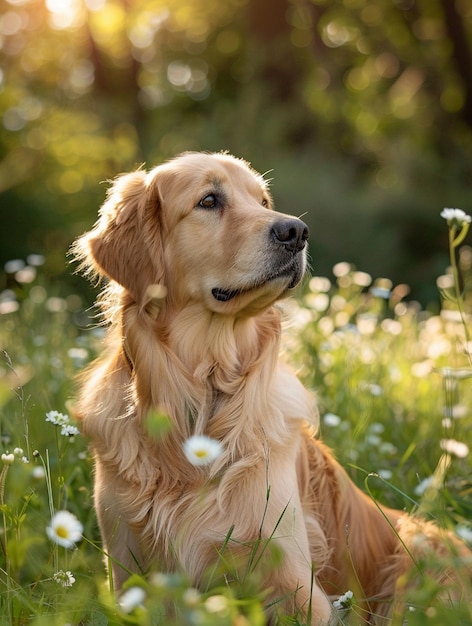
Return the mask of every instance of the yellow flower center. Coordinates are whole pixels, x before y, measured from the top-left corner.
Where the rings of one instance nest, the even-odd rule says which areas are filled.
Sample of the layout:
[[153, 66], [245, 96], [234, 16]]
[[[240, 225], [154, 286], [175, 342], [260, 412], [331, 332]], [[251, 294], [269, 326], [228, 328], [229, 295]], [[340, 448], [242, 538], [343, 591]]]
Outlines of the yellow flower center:
[[57, 526], [55, 530], [56, 533], [58, 537], [65, 539], [69, 538], [68, 537], [68, 533], [67, 528], [66, 528], [63, 526]]

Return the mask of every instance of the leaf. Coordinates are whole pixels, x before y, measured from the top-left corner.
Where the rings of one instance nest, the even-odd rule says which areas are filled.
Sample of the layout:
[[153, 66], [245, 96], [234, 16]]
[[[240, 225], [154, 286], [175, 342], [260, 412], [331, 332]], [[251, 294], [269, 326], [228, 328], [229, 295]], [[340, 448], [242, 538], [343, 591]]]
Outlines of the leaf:
[[86, 626], [106, 626], [109, 624], [109, 620], [107, 616], [103, 613], [94, 609], [91, 614], [86, 621]]
[[170, 431], [172, 426], [169, 418], [164, 412], [156, 410], [152, 410], [147, 416], [145, 422], [145, 426], [146, 430], [150, 437], [157, 439], [161, 439]]
[[44, 543], [44, 539], [38, 536], [18, 539], [14, 538], [9, 539], [8, 544], [8, 558], [12, 570], [16, 571], [23, 567], [25, 563], [27, 554], [31, 547], [35, 545], [40, 545]]

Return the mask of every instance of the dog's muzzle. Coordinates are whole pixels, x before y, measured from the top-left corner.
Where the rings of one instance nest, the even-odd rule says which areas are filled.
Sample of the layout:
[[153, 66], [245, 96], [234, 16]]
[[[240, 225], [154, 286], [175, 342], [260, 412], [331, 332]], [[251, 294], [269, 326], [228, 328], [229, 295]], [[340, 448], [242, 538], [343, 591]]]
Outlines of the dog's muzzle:
[[293, 289], [298, 283], [303, 273], [304, 263], [300, 256], [306, 246], [309, 234], [308, 226], [298, 218], [285, 218], [276, 221], [271, 226], [269, 235], [271, 246], [278, 260], [271, 271], [263, 274], [259, 280], [253, 284], [236, 289], [212, 288], [212, 295], [217, 301], [226, 302], [241, 294], [261, 287], [270, 281], [284, 277], [292, 277], [287, 289]]

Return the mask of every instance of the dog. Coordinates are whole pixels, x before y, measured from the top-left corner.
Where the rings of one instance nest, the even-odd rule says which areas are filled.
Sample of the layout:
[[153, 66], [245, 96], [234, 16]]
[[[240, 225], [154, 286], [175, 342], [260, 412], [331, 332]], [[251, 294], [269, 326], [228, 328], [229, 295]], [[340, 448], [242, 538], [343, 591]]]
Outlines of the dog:
[[[94, 227], [76, 241], [72, 251], [87, 277], [106, 280], [99, 304], [108, 327], [103, 354], [84, 373], [75, 411], [93, 450], [95, 461], [94, 503], [115, 589], [119, 590], [132, 572], [184, 572], [192, 584], [205, 588], [210, 570], [227, 567], [221, 578], [229, 585], [240, 575], [257, 546], [270, 621], [279, 614], [297, 614], [300, 622], [320, 626], [337, 622], [331, 599], [354, 587], [365, 623], [385, 623], [394, 609], [405, 573], [428, 553], [464, 558], [470, 553], [459, 541], [430, 522], [379, 505], [355, 486], [328, 448], [316, 437], [318, 422], [316, 400], [279, 356], [282, 320], [277, 302], [290, 295], [306, 273], [308, 228], [301, 219], [274, 211], [267, 181], [247, 163], [228, 154], [187, 152], [147, 172], [143, 169], [119, 176], [112, 184]], [[221, 454], [207, 466], [193, 466], [184, 453], [184, 443], [194, 435], [204, 435], [221, 443]], [[439, 580], [456, 597], [461, 597], [460, 580], [453, 567], [441, 569]], [[160, 437], [153, 436], [147, 425], [150, 414], [165, 414], [171, 427]], [[280, 564], [272, 568], [269, 544], [279, 552]]]

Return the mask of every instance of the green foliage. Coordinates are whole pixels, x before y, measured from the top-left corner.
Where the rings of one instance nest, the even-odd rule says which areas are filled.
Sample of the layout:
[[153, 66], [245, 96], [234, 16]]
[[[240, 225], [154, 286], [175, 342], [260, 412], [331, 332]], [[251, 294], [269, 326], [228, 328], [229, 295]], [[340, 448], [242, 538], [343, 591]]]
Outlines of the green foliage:
[[[107, 557], [101, 547], [92, 507], [92, 463], [84, 441], [69, 417], [75, 376], [100, 348], [101, 329], [86, 329], [88, 320], [80, 297], [59, 294], [33, 266], [9, 266], [16, 288], [0, 293], [0, 342], [2, 357], [0, 364], [0, 531], [0, 624], [80, 624], [201, 624], [205, 626], [263, 626], [265, 596], [260, 592], [261, 564], [277, 567], [281, 558], [268, 539], [254, 542], [246, 568], [237, 567], [226, 547], [231, 540], [231, 528], [205, 590], [195, 591], [181, 574], [132, 575], [117, 605], [108, 587], [103, 562]], [[458, 292], [462, 310], [449, 298], [440, 312], [431, 313], [406, 300], [408, 287], [372, 277], [343, 262], [333, 267], [334, 279], [313, 276], [299, 302], [286, 303], [291, 322], [284, 347], [307, 385], [315, 388], [320, 400], [321, 432], [353, 479], [376, 500], [409, 511], [418, 509], [444, 526], [455, 530], [470, 541], [472, 510], [471, 456], [466, 444], [472, 431], [470, 345], [465, 334], [470, 312], [469, 292]], [[445, 562], [428, 564], [428, 574], [413, 570], [415, 581], [405, 583], [405, 601], [393, 623], [415, 626], [441, 626], [445, 623], [472, 624], [470, 597], [454, 606], [441, 600], [444, 590], [429, 573]], [[46, 531], [54, 513], [63, 509], [73, 514], [83, 526], [83, 539], [71, 550], [51, 541]], [[355, 597], [347, 593], [338, 600], [340, 623], [359, 626], [364, 619]], [[149, 432], [156, 437], [164, 435], [169, 424], [158, 412], [149, 416]], [[463, 278], [464, 260], [445, 276]], [[280, 623], [303, 626], [296, 616], [280, 616]], [[447, 564], [455, 566], [453, 554]]]
[[325, 274], [339, 257], [398, 282], [405, 275], [423, 303], [436, 296], [434, 290], [424, 290], [445, 262], [446, 248], [439, 246], [434, 207], [470, 205], [470, 162], [472, 115], [470, 73], [471, 12], [467, 1], [431, 0], [343, 0], [337, 3], [323, 0], [196, 0], [2, 0], [0, 27], [0, 187], [2, 211], [0, 263], [35, 252], [46, 253], [48, 275], [65, 275], [64, 255], [74, 237], [89, 227], [105, 194], [101, 183], [144, 162], [151, 166], [183, 150], [228, 150], [249, 160], [261, 171], [274, 170], [276, 204], [283, 212], [304, 213], [312, 232], [312, 252], [319, 272]]
[[[370, 276], [354, 270], [346, 263], [335, 267], [336, 281], [333, 286], [327, 278], [313, 278], [300, 307], [290, 313], [301, 322], [288, 346], [304, 382], [318, 391], [322, 416], [322, 436], [334, 449], [343, 464], [351, 466], [351, 476], [362, 486], [366, 475], [373, 473], [388, 479], [392, 489], [383, 481], [371, 480], [374, 493], [382, 492], [382, 499], [399, 508], [410, 507], [409, 498], [416, 499], [415, 492], [433, 472], [446, 440], [469, 441], [471, 426], [467, 418], [471, 399], [469, 356], [464, 353], [465, 337], [461, 318], [446, 309], [438, 316], [419, 310], [415, 303], [404, 302], [402, 297], [407, 290], [403, 284], [391, 290], [389, 282], [379, 281], [367, 290]], [[468, 516], [472, 511], [466, 500], [471, 487], [469, 463], [464, 459], [456, 459], [454, 473], [442, 487], [445, 497], [451, 487], [458, 498], [455, 502], [459, 515]]]

